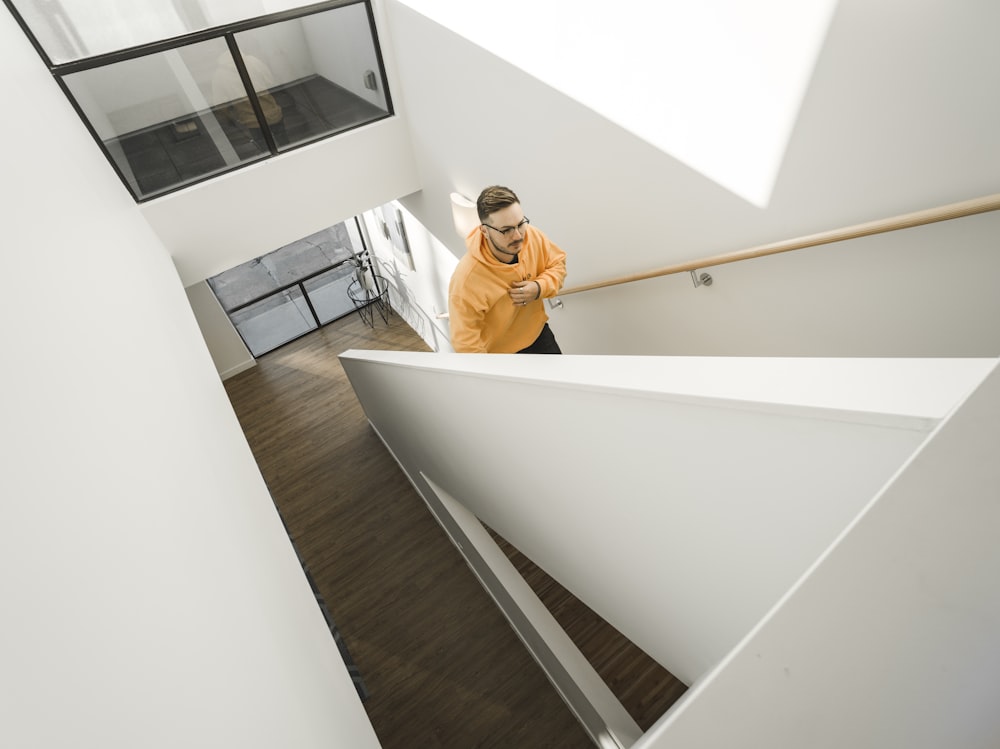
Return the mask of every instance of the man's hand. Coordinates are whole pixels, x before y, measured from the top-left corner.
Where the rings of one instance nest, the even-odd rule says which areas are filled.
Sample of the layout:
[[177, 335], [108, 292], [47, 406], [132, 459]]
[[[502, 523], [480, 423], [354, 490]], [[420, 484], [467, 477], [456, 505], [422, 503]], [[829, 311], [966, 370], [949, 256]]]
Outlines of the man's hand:
[[512, 301], [515, 306], [524, 306], [530, 302], [540, 298], [541, 292], [540, 284], [536, 281], [519, 281], [514, 283], [508, 293]]

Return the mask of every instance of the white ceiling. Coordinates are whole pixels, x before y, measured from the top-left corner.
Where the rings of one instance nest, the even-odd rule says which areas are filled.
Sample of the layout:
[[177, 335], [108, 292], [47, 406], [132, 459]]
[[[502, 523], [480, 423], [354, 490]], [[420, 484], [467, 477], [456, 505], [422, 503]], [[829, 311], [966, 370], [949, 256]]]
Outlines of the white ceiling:
[[[838, 0], [759, 0], [751, 4], [736, 0], [706, 0], [696, 3], [679, 0], [626, 0], [570, 13], [567, 3], [539, 3], [534, 0], [507, 0], [499, 13], [497, 6], [457, 0], [400, 0], [404, 4], [557, 89], [759, 207], [767, 205], [814, 66]], [[484, 95], [496, 98], [495, 110], [517, 112], [517, 93], [505, 90], [491, 91], [486, 87]]]

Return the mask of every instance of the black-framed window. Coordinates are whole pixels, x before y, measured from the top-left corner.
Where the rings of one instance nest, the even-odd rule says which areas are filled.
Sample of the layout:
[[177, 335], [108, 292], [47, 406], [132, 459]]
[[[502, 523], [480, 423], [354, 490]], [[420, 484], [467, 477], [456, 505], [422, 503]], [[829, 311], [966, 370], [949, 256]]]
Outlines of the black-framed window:
[[378, 286], [369, 252], [360, 229], [359, 220], [355, 218], [335, 225], [209, 278], [208, 285], [253, 356], [257, 357], [357, 310], [366, 303], [374, 301], [376, 297], [369, 295], [359, 302], [357, 293], [352, 297], [352, 285]]
[[[158, 2], [159, 13], [131, 35], [113, 31], [125, 22], [138, 23], [141, 16], [131, 11], [107, 21], [112, 30], [95, 40], [95, 29], [67, 10], [87, 3], [58, 0], [3, 0], [12, 9], [33, 9], [19, 20], [135, 200], [142, 202], [297, 147], [393, 115], [370, 5], [367, 0], [338, 0], [201, 30], [95, 56], [79, 57], [83, 51], [206, 24], [205, 0], [176, 0], [171, 4]], [[174, 17], [183, 10], [198, 18], [181, 22]], [[125, 9], [119, 0], [99, 0]]]
[[51, 64], [58, 65], [113, 53], [224, 26], [241, 23], [257, 17], [307, 10], [314, 4], [295, 0], [166, 0], [8, 0], [29, 28]]

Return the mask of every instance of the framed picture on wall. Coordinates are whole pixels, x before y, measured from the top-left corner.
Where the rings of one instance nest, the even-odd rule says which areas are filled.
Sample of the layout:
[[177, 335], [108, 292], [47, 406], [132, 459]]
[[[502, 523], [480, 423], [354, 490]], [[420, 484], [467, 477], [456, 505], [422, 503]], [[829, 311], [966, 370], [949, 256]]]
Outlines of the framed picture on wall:
[[415, 270], [412, 254], [401, 210], [392, 204], [387, 204], [382, 206], [377, 215], [384, 235], [390, 240], [393, 252], [398, 261], [402, 263], [410, 270]]

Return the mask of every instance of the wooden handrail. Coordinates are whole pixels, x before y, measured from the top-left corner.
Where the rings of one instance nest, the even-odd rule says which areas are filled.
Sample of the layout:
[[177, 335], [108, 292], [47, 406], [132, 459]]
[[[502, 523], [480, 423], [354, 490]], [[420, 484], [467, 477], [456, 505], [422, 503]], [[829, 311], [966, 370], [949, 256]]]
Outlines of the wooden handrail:
[[650, 271], [598, 282], [571, 287], [560, 292], [560, 296], [694, 270], [847, 240], [988, 212], [1000, 209], [1000, 193], [992, 195], [851, 226], [718, 255], [695, 261], [684, 262]]

